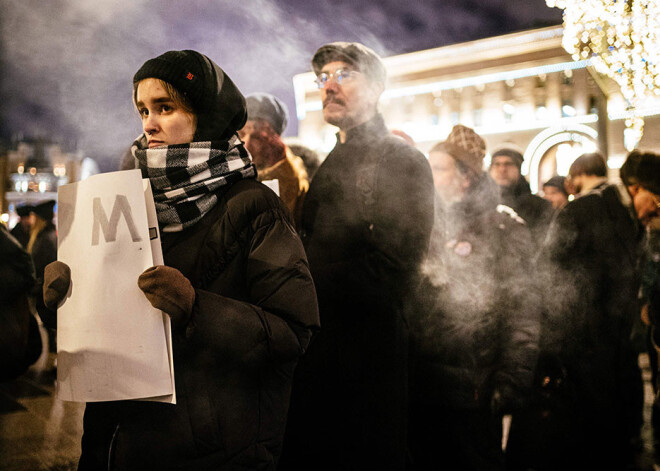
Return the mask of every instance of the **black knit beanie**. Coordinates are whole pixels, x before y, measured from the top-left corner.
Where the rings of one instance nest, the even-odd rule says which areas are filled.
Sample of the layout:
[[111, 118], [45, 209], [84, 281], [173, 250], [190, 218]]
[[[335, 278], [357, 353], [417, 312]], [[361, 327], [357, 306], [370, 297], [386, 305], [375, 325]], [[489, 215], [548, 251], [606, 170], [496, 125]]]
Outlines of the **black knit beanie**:
[[169, 83], [189, 101], [197, 117], [197, 126], [193, 141], [226, 140], [244, 126], [247, 118], [247, 111], [245, 99], [240, 91], [222, 69], [205, 55], [191, 50], [169, 51], [145, 62], [132, 79], [134, 84], [146, 78], [156, 78]]

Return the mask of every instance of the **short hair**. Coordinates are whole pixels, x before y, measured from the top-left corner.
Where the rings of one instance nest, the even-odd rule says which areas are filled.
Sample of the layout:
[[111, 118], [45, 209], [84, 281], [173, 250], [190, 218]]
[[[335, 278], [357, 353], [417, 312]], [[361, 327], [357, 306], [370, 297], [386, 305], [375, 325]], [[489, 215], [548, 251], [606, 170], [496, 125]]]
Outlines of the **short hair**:
[[603, 177], [607, 177], [607, 165], [604, 156], [598, 152], [594, 152], [592, 153], [587, 153], [583, 154], [576, 159], [570, 167], [569, 171], [569, 175], [573, 177], [584, 174], [594, 176]]
[[552, 177], [547, 181], [543, 184], [543, 188], [548, 187], [552, 187], [556, 188], [568, 198], [568, 193], [565, 187], [565, 177], [556, 175]]
[[633, 150], [628, 156], [626, 160], [620, 169], [620, 177], [625, 186], [631, 186], [639, 183], [638, 176], [638, 170], [639, 164], [642, 159], [643, 153], [638, 150]]
[[650, 152], [645, 152], [637, 150], [633, 150], [628, 156], [620, 170], [620, 178], [625, 185], [629, 186], [637, 184], [651, 192], [660, 195], [660, 155]]

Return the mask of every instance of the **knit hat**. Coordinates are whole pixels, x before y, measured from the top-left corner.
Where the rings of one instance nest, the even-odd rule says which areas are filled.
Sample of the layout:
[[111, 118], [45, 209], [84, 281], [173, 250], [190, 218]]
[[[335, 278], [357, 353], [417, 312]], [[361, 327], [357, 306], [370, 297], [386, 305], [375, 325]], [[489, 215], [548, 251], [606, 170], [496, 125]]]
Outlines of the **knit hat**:
[[516, 150], [511, 148], [503, 148], [496, 151], [492, 154], [491, 161], [491, 166], [497, 156], [503, 156], [510, 157], [520, 170], [522, 165], [524, 158], [522, 154]]
[[481, 174], [483, 170], [483, 161], [486, 151], [486, 142], [474, 130], [465, 126], [459, 124], [454, 126], [443, 145], [444, 149], [457, 161], [462, 163], [477, 175]]
[[29, 215], [33, 210], [33, 206], [26, 204], [19, 206], [16, 207], [16, 213], [17, 213], [19, 217], [24, 217]]
[[380, 57], [371, 49], [357, 42], [334, 42], [325, 45], [317, 50], [312, 60], [312, 65], [314, 73], [318, 75], [325, 64], [335, 61], [343, 61], [355, 67], [362, 73], [369, 77], [372, 81], [384, 84], [386, 79], [386, 69]]
[[286, 128], [288, 121], [288, 109], [286, 105], [275, 96], [267, 93], [253, 93], [246, 96], [247, 110], [249, 120], [262, 119], [269, 123], [275, 132], [280, 136]]
[[547, 186], [556, 188], [560, 191], [568, 198], [568, 193], [565, 187], [565, 182], [566, 178], [563, 176], [559, 176], [557, 175], [552, 177], [547, 181], [543, 184], [543, 188]]
[[54, 200], [49, 200], [38, 204], [33, 208], [33, 212], [38, 216], [43, 219], [47, 221], [52, 221], [54, 214], [53, 210], [56, 203]]
[[156, 78], [168, 83], [185, 96], [192, 106], [197, 118], [197, 126], [193, 141], [227, 140], [238, 130], [243, 127], [247, 118], [245, 99], [239, 90], [221, 68], [206, 56], [190, 49], [181, 51], [169, 51], [144, 63], [133, 78], [134, 85], [145, 78]]

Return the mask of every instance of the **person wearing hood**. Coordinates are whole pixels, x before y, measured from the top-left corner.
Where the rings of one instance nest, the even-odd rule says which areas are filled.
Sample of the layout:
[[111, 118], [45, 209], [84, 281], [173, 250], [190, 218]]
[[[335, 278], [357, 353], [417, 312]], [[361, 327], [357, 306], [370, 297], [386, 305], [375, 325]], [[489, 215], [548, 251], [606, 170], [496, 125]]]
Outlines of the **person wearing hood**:
[[551, 203], [538, 196], [532, 194], [529, 184], [521, 172], [521, 168], [523, 161], [523, 155], [515, 149], [507, 148], [502, 148], [492, 154], [489, 172], [490, 176], [500, 189], [500, 202], [505, 205], [511, 207], [528, 225], [538, 247], [545, 237], [553, 212]]
[[471, 129], [462, 125], [455, 125], [446, 141], [434, 145], [429, 154], [437, 195], [436, 216], [431, 249], [425, 268], [425, 279], [421, 289], [420, 305], [428, 307], [411, 316], [411, 351], [409, 449], [414, 470], [447, 469], [476, 470], [501, 469], [503, 458], [501, 446], [502, 418], [504, 414], [517, 414], [531, 388], [537, 355], [540, 324], [540, 291], [533, 281], [531, 262], [534, 250], [530, 232], [522, 219], [511, 209], [497, 203], [497, 189], [482, 168], [486, 147], [484, 140]]
[[[117, 469], [202, 470], [275, 469], [280, 452], [294, 367], [319, 325], [316, 296], [302, 245], [286, 208], [273, 192], [256, 181], [255, 167], [236, 133], [246, 122], [245, 98], [224, 71], [204, 54], [188, 50], [167, 52], [144, 63], [133, 77], [135, 103], [144, 131], [131, 146], [136, 165], [152, 185], [161, 234], [165, 266], [150, 267], [135, 281], [152, 305], [171, 316], [177, 405], [142, 401], [87, 403], [79, 470]], [[71, 281], [69, 267], [58, 261], [48, 267], [44, 298], [53, 307], [63, 301]]]

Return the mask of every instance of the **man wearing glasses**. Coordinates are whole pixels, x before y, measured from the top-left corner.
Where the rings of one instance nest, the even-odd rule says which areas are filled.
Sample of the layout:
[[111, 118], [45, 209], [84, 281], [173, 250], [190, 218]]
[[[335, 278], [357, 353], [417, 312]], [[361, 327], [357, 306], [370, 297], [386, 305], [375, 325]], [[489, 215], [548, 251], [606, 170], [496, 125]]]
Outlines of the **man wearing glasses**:
[[[583, 457], [584, 461], [571, 462], [575, 469], [628, 469], [634, 462], [642, 421], [643, 396], [641, 375], [631, 337], [633, 322], [640, 314], [638, 295], [640, 280], [639, 263], [644, 226], [660, 214], [657, 203], [660, 190], [660, 157], [646, 153], [632, 152], [620, 170], [622, 186], [608, 183], [605, 158], [599, 153], [583, 154], [573, 164], [568, 173], [579, 196], [563, 208], [551, 225], [542, 256], [549, 277], [546, 281], [546, 306], [548, 315], [543, 337], [552, 352], [558, 355], [567, 372], [567, 390], [572, 387], [575, 392], [571, 425], [564, 435], [562, 453], [553, 454], [558, 460], [562, 456]], [[558, 469], [568, 469], [568, 463], [556, 463]]]
[[389, 132], [377, 107], [386, 79], [385, 67], [375, 52], [359, 43], [338, 42], [322, 46], [314, 55], [312, 63], [323, 104], [324, 120], [338, 128], [337, 143], [315, 175], [303, 206], [302, 237], [317, 290], [322, 318], [322, 327], [296, 372], [287, 433], [279, 470], [403, 469], [405, 464], [407, 387], [407, 329], [403, 313], [427, 249], [433, 222], [433, 181], [429, 164], [421, 153]]

